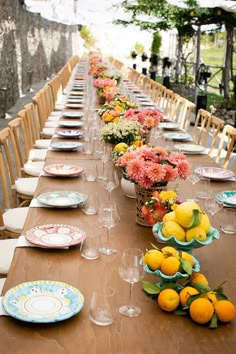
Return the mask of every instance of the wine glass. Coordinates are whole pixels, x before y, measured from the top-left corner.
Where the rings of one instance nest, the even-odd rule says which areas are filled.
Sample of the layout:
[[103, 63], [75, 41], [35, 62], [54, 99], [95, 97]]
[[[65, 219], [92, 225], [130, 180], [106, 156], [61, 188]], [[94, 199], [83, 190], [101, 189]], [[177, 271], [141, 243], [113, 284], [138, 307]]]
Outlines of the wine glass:
[[110, 236], [110, 230], [117, 225], [120, 220], [120, 219], [117, 208], [116, 203], [115, 203], [111, 201], [107, 201], [101, 204], [98, 212], [98, 216], [99, 222], [101, 226], [107, 229], [107, 242], [106, 246], [102, 246], [100, 249], [100, 253], [107, 255], [111, 255], [117, 252], [117, 250], [109, 246]]
[[103, 147], [102, 152], [100, 157], [102, 162], [102, 176], [98, 176], [98, 178], [104, 180], [105, 178], [104, 174], [105, 170], [105, 163], [108, 162], [111, 157], [111, 147], [106, 144]]
[[119, 274], [122, 279], [130, 284], [130, 292], [129, 303], [128, 305], [124, 305], [119, 308], [119, 313], [125, 316], [130, 317], [135, 317], [141, 315], [141, 310], [139, 307], [132, 305], [132, 301], [133, 285], [143, 279], [145, 273], [143, 261], [143, 254], [142, 250], [135, 248], [130, 248], [123, 251], [121, 262], [119, 268]]
[[223, 199], [221, 203], [221, 201], [217, 200], [215, 195], [211, 195], [208, 199], [205, 200], [205, 206], [208, 212], [211, 214], [212, 218], [212, 225], [214, 220], [214, 215], [223, 208]]
[[105, 189], [107, 189], [109, 193], [109, 200], [111, 200], [111, 194], [112, 190], [113, 190], [118, 187], [119, 183], [119, 181], [117, 173], [113, 168], [109, 168], [105, 170], [104, 179], [103, 181]]

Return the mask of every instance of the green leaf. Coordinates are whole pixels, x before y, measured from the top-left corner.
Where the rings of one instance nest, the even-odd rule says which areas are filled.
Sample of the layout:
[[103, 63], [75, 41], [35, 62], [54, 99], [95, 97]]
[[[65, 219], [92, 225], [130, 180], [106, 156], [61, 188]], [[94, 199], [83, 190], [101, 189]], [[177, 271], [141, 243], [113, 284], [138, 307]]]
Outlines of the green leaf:
[[189, 261], [184, 259], [181, 257], [180, 259], [183, 270], [189, 275], [193, 274], [192, 273], [192, 266]]
[[211, 288], [208, 286], [199, 282], [192, 282], [191, 285], [195, 288], [201, 293], [203, 294], [209, 291], [211, 291]]
[[225, 294], [221, 293], [216, 293], [216, 298], [219, 300], [228, 300], [228, 298]]
[[174, 314], [181, 316], [186, 315], [188, 315], [188, 311], [182, 310], [184, 309], [179, 309], [177, 310], [176, 311], [175, 309]]
[[199, 209], [194, 209], [192, 210], [193, 214], [192, 216], [191, 225], [187, 228], [189, 229], [193, 228], [199, 225], [201, 221], [200, 222], [200, 218], [199, 216], [201, 212]]
[[160, 250], [158, 247], [151, 242], [152, 243], [150, 243], [153, 248], [157, 250]]
[[160, 286], [149, 281], [142, 281], [143, 290], [147, 293], [151, 295], [156, 295], [160, 293]]
[[186, 306], [182, 309], [186, 309], [189, 308], [189, 307], [194, 300], [201, 296], [200, 294], [193, 294], [195, 295], [190, 295], [186, 302]]
[[209, 326], [209, 328], [214, 329], [218, 327], [218, 321], [216, 313], [214, 311], [214, 313], [211, 319]]

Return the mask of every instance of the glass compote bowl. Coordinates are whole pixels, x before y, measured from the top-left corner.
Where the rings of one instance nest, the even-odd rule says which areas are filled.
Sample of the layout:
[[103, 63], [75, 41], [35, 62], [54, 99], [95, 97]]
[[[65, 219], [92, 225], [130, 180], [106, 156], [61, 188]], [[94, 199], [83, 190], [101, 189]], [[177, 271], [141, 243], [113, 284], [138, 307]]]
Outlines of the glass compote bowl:
[[99, 224], [100, 222], [101, 227], [103, 227], [107, 229], [107, 245], [100, 248], [100, 251], [102, 254], [109, 255], [115, 254], [118, 251], [115, 249], [110, 247], [109, 243], [110, 239], [110, 230], [117, 225], [120, 220], [120, 219], [117, 208], [116, 203], [115, 203], [111, 201], [105, 201], [107, 202], [103, 202], [99, 209], [98, 214]]
[[123, 251], [121, 262], [119, 268], [119, 274], [122, 279], [130, 284], [130, 297], [128, 305], [124, 305], [119, 308], [119, 313], [125, 316], [130, 317], [135, 317], [141, 315], [141, 310], [139, 307], [132, 305], [132, 301], [133, 285], [143, 279], [145, 272], [143, 262], [143, 254], [142, 250], [135, 248], [130, 248]]

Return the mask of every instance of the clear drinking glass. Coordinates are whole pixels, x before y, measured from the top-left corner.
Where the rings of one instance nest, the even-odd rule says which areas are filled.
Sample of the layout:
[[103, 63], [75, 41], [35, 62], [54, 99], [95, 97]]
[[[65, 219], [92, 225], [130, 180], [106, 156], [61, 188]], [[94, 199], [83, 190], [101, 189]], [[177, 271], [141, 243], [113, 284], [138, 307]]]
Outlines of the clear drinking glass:
[[130, 317], [135, 317], [141, 315], [141, 310], [139, 307], [132, 305], [132, 301], [133, 285], [143, 279], [145, 273], [143, 261], [143, 254], [142, 250], [135, 248], [130, 248], [123, 251], [121, 262], [119, 268], [119, 274], [122, 279], [130, 284], [130, 296], [128, 305], [124, 305], [119, 308], [119, 313], [125, 316]]
[[115, 203], [111, 201], [107, 201], [101, 204], [98, 212], [98, 216], [99, 222], [101, 226], [107, 229], [107, 242], [106, 246], [102, 246], [100, 249], [100, 253], [107, 255], [111, 255], [117, 252], [117, 250], [113, 248], [111, 248], [109, 244], [110, 238], [110, 230], [117, 225], [120, 220], [120, 219], [117, 208], [116, 203]]
[[211, 214], [212, 218], [212, 225], [214, 222], [214, 215], [223, 208], [223, 202], [221, 202], [217, 200], [215, 195], [211, 195], [208, 199], [205, 200], [205, 206], [207, 211]]
[[111, 200], [111, 194], [112, 190], [113, 190], [119, 186], [119, 179], [116, 170], [110, 168], [106, 170], [105, 170], [103, 183], [105, 188], [109, 193], [109, 200]]

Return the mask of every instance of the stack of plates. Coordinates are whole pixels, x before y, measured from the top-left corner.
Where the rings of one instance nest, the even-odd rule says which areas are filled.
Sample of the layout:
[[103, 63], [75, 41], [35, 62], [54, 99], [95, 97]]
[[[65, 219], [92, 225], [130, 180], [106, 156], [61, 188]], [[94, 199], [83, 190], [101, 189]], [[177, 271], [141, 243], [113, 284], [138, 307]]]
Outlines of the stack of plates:
[[212, 167], [200, 167], [195, 170], [196, 173], [204, 178], [215, 180], [228, 180], [233, 177], [234, 177], [234, 172], [222, 168], [214, 167], [210, 166]]
[[236, 191], [230, 190], [232, 191], [225, 191], [222, 193], [218, 193], [216, 196], [217, 202], [218, 200], [221, 204], [222, 202], [227, 206], [236, 207]]

